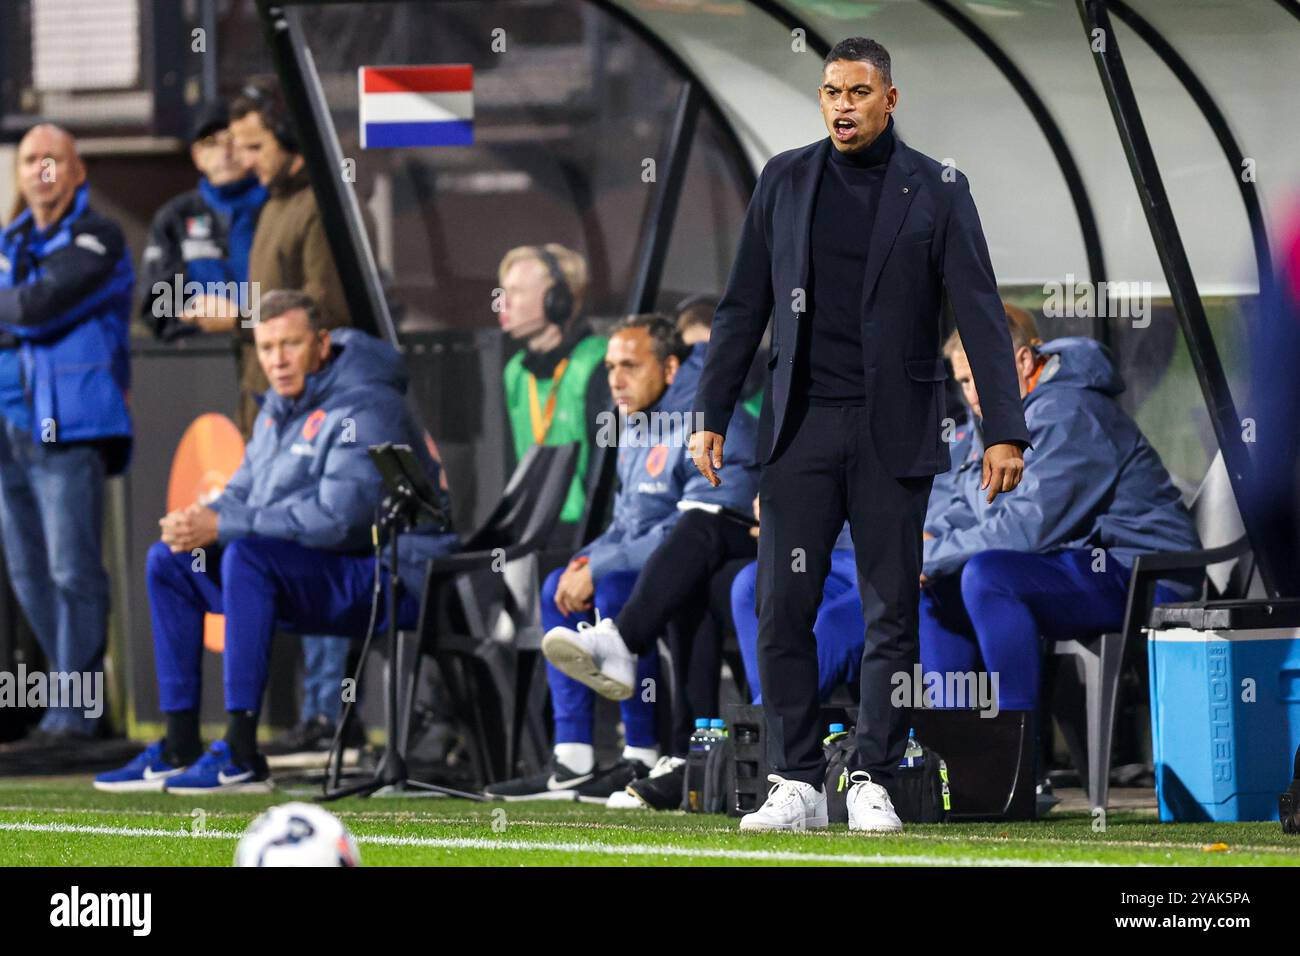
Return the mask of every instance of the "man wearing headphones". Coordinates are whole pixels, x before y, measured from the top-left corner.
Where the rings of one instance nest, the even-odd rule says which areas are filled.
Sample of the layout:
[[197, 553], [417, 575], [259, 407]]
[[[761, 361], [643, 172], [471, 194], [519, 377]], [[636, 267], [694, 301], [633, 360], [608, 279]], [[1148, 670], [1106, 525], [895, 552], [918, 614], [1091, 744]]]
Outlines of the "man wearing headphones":
[[496, 298], [501, 328], [513, 342], [525, 344], [509, 361], [503, 373], [506, 405], [516, 454], [520, 459], [533, 444], [558, 445], [576, 441], [581, 445], [577, 469], [562, 510], [553, 545], [569, 549], [584, 542], [576, 541], [576, 529], [584, 513], [589, 465], [600, 413], [610, 410], [612, 402], [604, 374], [593, 374], [604, 361], [608, 339], [594, 334], [581, 314], [587, 279], [585, 260], [577, 253], [555, 242], [541, 246], [520, 246], [507, 251], [498, 269], [500, 287]]
[[[351, 325], [345, 297], [306, 168], [285, 108], [275, 91], [249, 83], [230, 104], [230, 127], [236, 149], [270, 195], [261, 213], [249, 256], [250, 297], [256, 322], [258, 290], [292, 289], [302, 292], [318, 305], [323, 330]], [[342, 706], [342, 682], [346, 674], [350, 641], [346, 636], [302, 635], [304, 666], [303, 701], [298, 725], [265, 749], [270, 756], [328, 750]], [[241, 345], [239, 425], [246, 441], [251, 440], [269, 384], [256, 355], [252, 328], [240, 323], [234, 329]], [[356, 725], [348, 745], [360, 743]]]

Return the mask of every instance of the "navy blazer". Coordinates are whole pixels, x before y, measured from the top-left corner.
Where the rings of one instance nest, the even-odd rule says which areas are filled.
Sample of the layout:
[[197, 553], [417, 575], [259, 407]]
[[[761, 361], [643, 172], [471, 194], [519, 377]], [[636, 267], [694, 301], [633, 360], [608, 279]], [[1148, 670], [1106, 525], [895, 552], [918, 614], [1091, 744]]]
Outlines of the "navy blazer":
[[[867, 427], [881, 461], [894, 477], [933, 475], [950, 469], [950, 456], [941, 434], [947, 371], [941, 352], [941, 315], [946, 291], [980, 396], [986, 446], [1007, 441], [1029, 445], [1007, 324], [981, 225], [965, 176], [896, 140], [883, 179], [880, 203], [870, 237], [861, 313]], [[714, 316], [708, 356], [694, 407], [705, 430], [724, 434], [750, 365], [773, 310], [775, 318], [769, 363], [771, 402], [765, 402], [759, 426], [758, 461], [767, 462], [783, 436], [804, 306], [813, 208], [818, 184], [833, 143], [830, 138], [776, 155], [765, 165], [749, 204], [727, 287]]]

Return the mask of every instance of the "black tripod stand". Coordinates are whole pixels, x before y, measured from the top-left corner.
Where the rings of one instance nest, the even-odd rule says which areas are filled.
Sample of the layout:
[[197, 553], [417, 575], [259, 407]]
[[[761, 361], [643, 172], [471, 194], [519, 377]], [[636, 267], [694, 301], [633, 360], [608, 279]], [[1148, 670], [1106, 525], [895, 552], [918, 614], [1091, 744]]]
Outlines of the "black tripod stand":
[[[398, 544], [401, 534], [417, 527], [434, 527], [445, 530], [449, 522], [428, 479], [409, 446], [387, 443], [369, 448], [369, 454], [384, 480], [388, 493], [383, 500], [377, 525], [381, 540], [386, 540], [390, 553], [390, 569], [386, 598], [387, 616], [386, 639], [389, 667], [386, 689], [386, 749], [370, 780], [339, 787], [337, 770], [342, 761], [343, 729], [354, 705], [350, 701], [333, 740], [328, 766], [334, 771], [327, 775], [322, 802], [357, 795], [413, 795], [436, 794], [480, 801], [483, 796], [411, 779], [408, 774], [404, 751], [404, 728], [398, 727], [402, 709], [399, 688], [399, 648], [397, 618]], [[363, 669], [372, 641], [377, 616], [372, 608], [370, 624], [357, 673]], [[380, 548], [376, 543], [376, 585], [374, 599], [378, 603]]]

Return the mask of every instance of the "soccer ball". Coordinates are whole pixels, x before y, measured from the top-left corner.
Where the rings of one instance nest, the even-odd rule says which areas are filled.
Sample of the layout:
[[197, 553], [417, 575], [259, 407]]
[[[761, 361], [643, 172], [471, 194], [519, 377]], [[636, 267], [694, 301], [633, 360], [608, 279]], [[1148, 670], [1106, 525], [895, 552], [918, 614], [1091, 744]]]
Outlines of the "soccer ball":
[[352, 867], [360, 865], [360, 855], [354, 839], [339, 819], [319, 806], [302, 802], [293, 802], [272, 807], [255, 819], [239, 842], [235, 856], [235, 865], [239, 867]]

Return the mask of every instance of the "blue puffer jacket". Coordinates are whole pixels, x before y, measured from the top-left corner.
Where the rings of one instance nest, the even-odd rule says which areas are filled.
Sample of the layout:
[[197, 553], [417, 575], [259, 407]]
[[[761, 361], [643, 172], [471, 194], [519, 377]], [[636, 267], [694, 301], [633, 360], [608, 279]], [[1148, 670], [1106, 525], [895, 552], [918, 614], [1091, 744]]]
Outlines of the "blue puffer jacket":
[[577, 553], [588, 556], [593, 581], [615, 570], [639, 570], [672, 529], [681, 514], [676, 504], [683, 500], [718, 505], [749, 515], [757, 492], [759, 467], [756, 457], [757, 422], [750, 413], [738, 405], [733, 414], [725, 438], [725, 455], [721, 486], [713, 488], [694, 466], [686, 446], [691, 428], [691, 413], [708, 345], [698, 343], [681, 366], [673, 382], [650, 412], [671, 414], [674, 427], [656, 429], [663, 441], [652, 444], [654, 429], [638, 428], [632, 415], [619, 438], [617, 468], [620, 484], [610, 527]]
[[[332, 358], [321, 370], [307, 377], [305, 389], [297, 400], [288, 400], [269, 390], [241, 466], [211, 507], [219, 513], [219, 541], [254, 535], [292, 540], [308, 547], [336, 551], [360, 551], [368, 548], [375, 509], [383, 495], [383, 484], [368, 455], [368, 446], [388, 442], [410, 445], [419, 456], [434, 488], [440, 487], [440, 472], [402, 400], [408, 382], [400, 356], [390, 345], [355, 329], [333, 330]], [[429, 535], [405, 535], [399, 557], [403, 582], [419, 593], [419, 567], [408, 567], [408, 555], [423, 559], [452, 549], [455, 536], [443, 535], [430, 547]]]
[[1091, 339], [1074, 337], [1052, 340], [1038, 349], [1049, 357], [1034, 388], [1023, 401], [1032, 447], [1025, 452], [1025, 472], [1020, 487], [988, 504], [980, 487], [983, 444], [976, 435], [971, 454], [957, 473], [954, 493], [933, 524], [927, 519], [926, 526], [936, 537], [925, 542], [923, 571], [929, 578], [957, 571], [973, 554], [994, 548], [1043, 553], [1070, 548], [1105, 548], [1127, 568], [1138, 553], [1199, 549], [1199, 539], [1192, 520], [1159, 457], [1133, 421], [1113, 399], [1126, 387], [1103, 346]]
[[0, 324], [7, 346], [0, 349], [0, 411], [39, 442], [51, 432], [58, 442], [101, 442], [105, 447], [109, 474], [124, 471], [130, 456], [132, 424], [127, 402], [130, 380], [128, 324], [134, 275], [129, 251], [119, 226], [88, 207], [89, 187], [82, 185], [66, 215], [43, 232], [36, 229], [29, 209], [0, 234]]
[[956, 424], [949, 443], [950, 468], [946, 471], [935, 475], [928, 501], [924, 528], [934, 534], [933, 529], [941, 523], [944, 511], [951, 505], [963, 467], [969, 461], [975, 460], [977, 468], [982, 466], [983, 446], [978, 437], [973, 413], [968, 408], [966, 416], [961, 422]]

